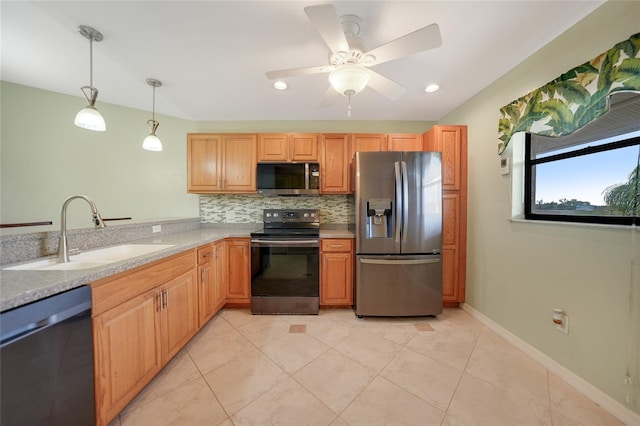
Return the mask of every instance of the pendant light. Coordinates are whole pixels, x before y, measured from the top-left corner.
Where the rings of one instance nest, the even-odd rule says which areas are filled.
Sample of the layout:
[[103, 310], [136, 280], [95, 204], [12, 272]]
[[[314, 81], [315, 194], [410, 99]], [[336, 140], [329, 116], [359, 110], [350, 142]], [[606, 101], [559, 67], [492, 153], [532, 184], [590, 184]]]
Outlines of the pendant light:
[[142, 147], [147, 150], [154, 151], [163, 151], [161, 140], [156, 136], [156, 131], [159, 125], [159, 122], [155, 120], [155, 89], [161, 86], [162, 82], [156, 79], [150, 78], [146, 78], [146, 83], [153, 87], [153, 106], [152, 119], [147, 121], [150, 130], [150, 134], [144, 138]]
[[87, 107], [79, 111], [76, 116], [74, 122], [76, 126], [95, 131], [106, 131], [106, 125], [104, 119], [95, 107], [95, 103], [98, 95], [98, 90], [94, 87], [92, 78], [93, 70], [92, 64], [93, 60], [92, 49], [93, 42], [99, 42], [103, 40], [103, 36], [100, 32], [89, 26], [82, 25], [78, 27], [79, 33], [90, 41], [90, 86], [82, 86], [81, 90], [88, 103]]

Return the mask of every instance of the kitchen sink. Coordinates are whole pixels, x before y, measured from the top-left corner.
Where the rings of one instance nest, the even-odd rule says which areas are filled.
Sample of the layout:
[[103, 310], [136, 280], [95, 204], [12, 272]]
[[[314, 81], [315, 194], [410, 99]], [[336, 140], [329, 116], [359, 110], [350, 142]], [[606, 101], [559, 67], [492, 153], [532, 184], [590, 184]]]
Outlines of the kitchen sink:
[[175, 245], [163, 244], [124, 244], [122, 245], [93, 250], [84, 252], [70, 256], [70, 262], [63, 263], [59, 263], [56, 258], [51, 258], [40, 260], [4, 268], [6, 270], [79, 270], [92, 268], [152, 253], [161, 250], [173, 247]]

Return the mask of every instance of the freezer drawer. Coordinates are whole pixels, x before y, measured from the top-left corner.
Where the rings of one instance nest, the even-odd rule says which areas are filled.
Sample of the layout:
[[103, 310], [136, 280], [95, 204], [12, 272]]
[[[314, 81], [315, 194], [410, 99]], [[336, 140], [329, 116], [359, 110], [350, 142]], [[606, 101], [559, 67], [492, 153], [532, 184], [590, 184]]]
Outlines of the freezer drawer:
[[356, 263], [355, 313], [359, 316], [416, 316], [437, 315], [442, 313], [442, 261], [441, 256], [417, 256], [397, 255], [383, 256], [357, 255]]

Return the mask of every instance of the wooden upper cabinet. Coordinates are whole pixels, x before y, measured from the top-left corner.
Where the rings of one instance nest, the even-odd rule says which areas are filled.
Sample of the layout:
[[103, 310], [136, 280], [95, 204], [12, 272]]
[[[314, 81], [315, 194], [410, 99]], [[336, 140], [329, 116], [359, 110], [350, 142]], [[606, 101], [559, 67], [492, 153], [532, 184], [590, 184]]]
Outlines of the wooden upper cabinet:
[[223, 161], [222, 186], [222, 190], [226, 192], [256, 192], [256, 170], [257, 166], [256, 151], [256, 135], [252, 134], [238, 134], [236, 135], [224, 135], [222, 139], [222, 153], [221, 157]]
[[187, 143], [187, 158], [188, 192], [197, 193], [256, 193], [257, 138], [255, 134], [188, 134]]
[[387, 137], [387, 151], [423, 151], [423, 142], [422, 135], [418, 134], [388, 134]]
[[276, 162], [282, 162], [287, 161], [288, 147], [288, 134], [258, 134], [258, 161], [263, 162], [273, 161]]
[[350, 137], [351, 146], [350, 159], [351, 162], [356, 152], [386, 151], [387, 143], [387, 136], [384, 134], [351, 134]]
[[451, 126], [437, 125], [428, 131], [423, 135], [424, 143], [424, 149], [427, 151], [438, 151], [442, 153], [443, 175], [443, 190], [461, 190], [463, 180], [466, 186], [467, 136], [467, 130], [466, 126]]
[[292, 134], [289, 139], [291, 151], [291, 161], [318, 161], [318, 134]]
[[320, 194], [345, 194], [349, 192], [349, 153], [348, 136], [345, 134], [327, 134], [321, 136], [320, 145], [320, 155], [321, 183]]
[[193, 134], [188, 136], [187, 143], [187, 162], [188, 192], [206, 192], [217, 191], [220, 189], [218, 185], [221, 181], [221, 173], [219, 165], [219, 153], [222, 135]]
[[289, 161], [304, 162], [313, 162], [318, 161], [318, 135], [314, 134], [258, 134], [258, 161], [263, 162], [285, 162]]

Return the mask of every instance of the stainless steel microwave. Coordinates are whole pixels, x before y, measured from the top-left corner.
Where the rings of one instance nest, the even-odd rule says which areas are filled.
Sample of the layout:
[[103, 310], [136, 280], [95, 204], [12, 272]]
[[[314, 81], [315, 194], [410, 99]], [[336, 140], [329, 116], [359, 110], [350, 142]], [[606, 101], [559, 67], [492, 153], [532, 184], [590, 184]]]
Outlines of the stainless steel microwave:
[[320, 176], [319, 163], [258, 163], [257, 170], [257, 189], [258, 193], [266, 195], [303, 195], [308, 194], [315, 195], [319, 194], [319, 178]]

